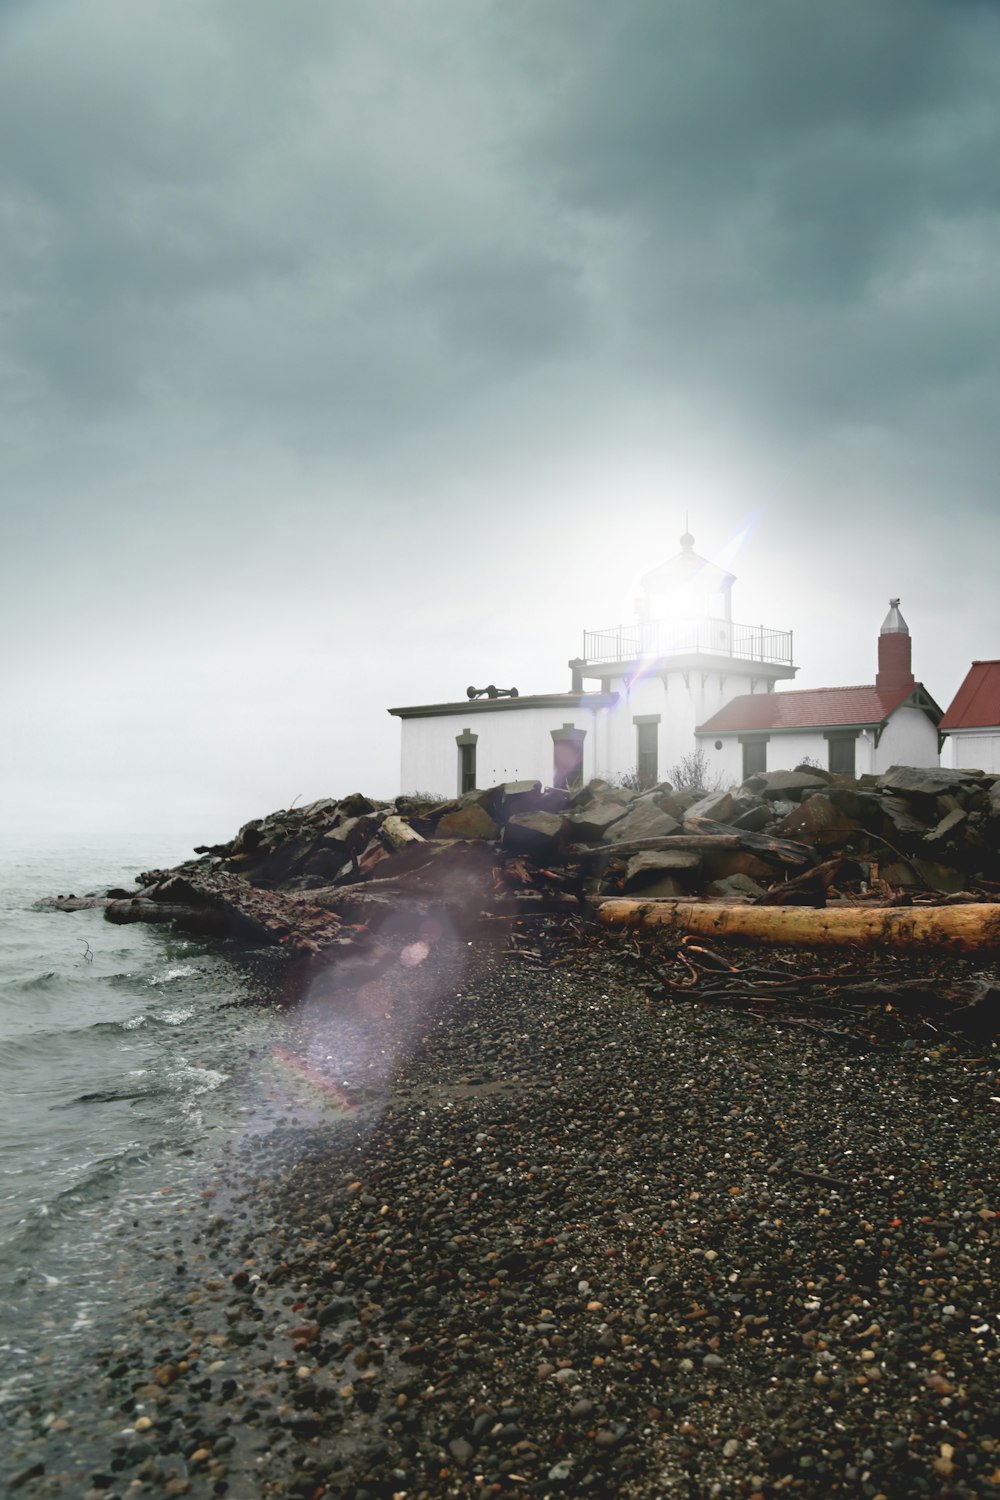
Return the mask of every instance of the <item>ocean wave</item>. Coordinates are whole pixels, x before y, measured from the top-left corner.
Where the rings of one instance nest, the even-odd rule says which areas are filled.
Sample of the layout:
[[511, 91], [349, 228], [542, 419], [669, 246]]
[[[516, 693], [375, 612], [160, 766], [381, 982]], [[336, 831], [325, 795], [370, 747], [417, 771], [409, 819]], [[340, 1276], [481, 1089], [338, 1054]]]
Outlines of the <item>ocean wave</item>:
[[229, 1080], [229, 1075], [220, 1070], [189, 1063], [183, 1058], [177, 1067], [168, 1072], [169, 1081], [178, 1091], [195, 1095], [213, 1091]]
[[46, 990], [52, 987], [52, 982], [57, 980], [61, 982], [64, 976], [58, 975], [56, 970], [43, 972], [26, 979], [20, 981], [16, 987], [22, 990], [30, 992], [40, 990]]
[[170, 967], [161, 972], [153, 974], [147, 981], [149, 985], [154, 986], [172, 982], [178, 979], [192, 976], [197, 973], [196, 966], [188, 964], [179, 964]]

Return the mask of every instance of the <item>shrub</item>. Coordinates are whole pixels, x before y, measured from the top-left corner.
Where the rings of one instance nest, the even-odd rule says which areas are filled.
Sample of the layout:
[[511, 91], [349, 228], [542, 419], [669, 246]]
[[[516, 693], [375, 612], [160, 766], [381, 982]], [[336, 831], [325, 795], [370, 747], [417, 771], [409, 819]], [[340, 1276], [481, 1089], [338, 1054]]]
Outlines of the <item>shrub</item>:
[[670, 769], [667, 777], [678, 791], [689, 788], [707, 792], [722, 791], [727, 785], [726, 779], [719, 775], [709, 776], [707, 755], [703, 749], [698, 748], [683, 757], [680, 762]]

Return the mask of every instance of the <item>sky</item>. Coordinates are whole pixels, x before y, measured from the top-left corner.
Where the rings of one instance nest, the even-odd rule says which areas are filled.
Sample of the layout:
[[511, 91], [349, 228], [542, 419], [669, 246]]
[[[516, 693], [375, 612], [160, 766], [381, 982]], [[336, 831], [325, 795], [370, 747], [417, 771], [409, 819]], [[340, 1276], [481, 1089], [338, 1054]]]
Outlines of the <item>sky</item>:
[[461, 699], [468, 684], [566, 691], [584, 631], [629, 621], [640, 575], [676, 552], [682, 530], [735, 573], [734, 618], [793, 631], [800, 688], [873, 681], [877, 630], [894, 595], [912, 629], [914, 673], [945, 708], [973, 658], [1000, 657], [1000, 4], [995, 0], [617, 0], [88, 0], [0, 0], [0, 828], [27, 835], [174, 829], [210, 841], [295, 798], [398, 792], [400, 727], [387, 706]]

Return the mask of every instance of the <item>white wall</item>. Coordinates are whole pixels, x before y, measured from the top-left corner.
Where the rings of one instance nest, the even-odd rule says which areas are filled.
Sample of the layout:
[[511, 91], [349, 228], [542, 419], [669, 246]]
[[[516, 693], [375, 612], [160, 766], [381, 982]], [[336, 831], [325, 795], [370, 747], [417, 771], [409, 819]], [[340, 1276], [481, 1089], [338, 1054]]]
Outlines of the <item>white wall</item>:
[[901, 707], [893, 713], [882, 735], [878, 746], [874, 753], [872, 770], [880, 774], [893, 765], [920, 767], [938, 766], [939, 762], [938, 731], [924, 712], [914, 707]]
[[[658, 741], [658, 779], [668, 780], [670, 770], [696, 749], [694, 731], [696, 726], [714, 714], [734, 697], [750, 692], [754, 680], [749, 675], [692, 669], [661, 672], [626, 685], [621, 677], [610, 679], [611, 690], [619, 692], [619, 702], [608, 714], [606, 738], [600, 747], [598, 775], [609, 777], [637, 769], [637, 729], [633, 719], [638, 716], [660, 714]], [[709, 753], [713, 744], [710, 740], [704, 747]], [[764, 686], [758, 682], [758, 690], [765, 691]]]
[[486, 787], [511, 780], [534, 779], [551, 786], [554, 773], [554, 744], [551, 733], [569, 723], [587, 733], [584, 742], [583, 775], [585, 782], [598, 774], [596, 740], [601, 740], [607, 711], [568, 707], [551, 708], [532, 707], [401, 720], [401, 791], [439, 793], [450, 798], [459, 791], [459, 750], [455, 739], [467, 729], [476, 737], [477, 786]]
[[[859, 731], [855, 743], [855, 774], [880, 773], [892, 765], [924, 767], [938, 765], [937, 730], [925, 713], [913, 707], [902, 707], [892, 715], [876, 748], [873, 731]], [[766, 770], [792, 769], [807, 758], [824, 769], [829, 769], [829, 744], [822, 729], [771, 733], [768, 740]], [[742, 781], [742, 748], [736, 733], [698, 738], [707, 758], [710, 778], [737, 785]], [[1000, 734], [994, 737], [994, 761], [982, 768], [993, 769], [1000, 757]], [[970, 759], [960, 762], [965, 766], [982, 766], [982, 761]], [[989, 747], [981, 744], [978, 754], [989, 755]], [[721, 750], [715, 750], [715, 738], [723, 741]]]
[[978, 769], [1000, 775], [1000, 731], [989, 729], [951, 732], [951, 765], [958, 769]]
[[[820, 730], [804, 730], [796, 732], [771, 733], [767, 741], [766, 767], [768, 771], [792, 769], [807, 758], [824, 769], [828, 769], [829, 755], [828, 743]], [[706, 753], [709, 781], [719, 780], [726, 785], [740, 785], [743, 780], [743, 747], [736, 734], [699, 737], [699, 745]], [[856, 775], [870, 769], [871, 743], [859, 737], [856, 744]], [[722, 750], [715, 750], [715, 740], [722, 738]]]

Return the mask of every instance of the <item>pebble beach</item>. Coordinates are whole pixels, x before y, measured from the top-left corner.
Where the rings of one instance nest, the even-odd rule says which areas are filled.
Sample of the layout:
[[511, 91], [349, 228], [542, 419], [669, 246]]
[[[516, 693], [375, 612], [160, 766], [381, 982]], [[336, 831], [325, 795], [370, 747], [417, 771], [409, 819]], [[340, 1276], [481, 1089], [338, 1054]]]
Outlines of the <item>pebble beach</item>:
[[[912, 1496], [1000, 1497], [1000, 1390], [997, 1379], [996, 1138], [1000, 1107], [995, 1050], [959, 1048], [921, 1032], [869, 1048], [724, 1008], [652, 998], [630, 969], [626, 945], [611, 940], [593, 945], [551, 942], [535, 966], [461, 944], [412, 945], [392, 978], [336, 998], [367, 1043], [337, 1084], [301, 1069], [312, 1105], [234, 1147], [225, 1171], [206, 1181], [199, 1207], [163, 1224], [162, 1279], [146, 1306], [130, 1310], [117, 1337], [91, 1354], [92, 1377], [7, 1410], [4, 1473], [9, 1492], [29, 1496], [294, 1496], [306, 1500], [409, 1500], [439, 1496]], [[381, 1036], [395, 1059], [390, 1075], [371, 1072]]]

